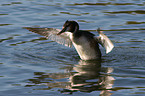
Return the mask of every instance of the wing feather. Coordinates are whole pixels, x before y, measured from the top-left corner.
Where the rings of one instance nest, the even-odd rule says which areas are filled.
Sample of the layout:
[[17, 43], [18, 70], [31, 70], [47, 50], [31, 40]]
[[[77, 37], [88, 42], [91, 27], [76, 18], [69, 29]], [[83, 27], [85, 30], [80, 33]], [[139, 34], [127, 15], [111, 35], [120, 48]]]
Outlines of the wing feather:
[[97, 37], [96, 38], [99, 43], [104, 47], [105, 47], [106, 51], [106, 53], [107, 53], [111, 52], [114, 47], [114, 46], [110, 39], [104, 34], [103, 33], [102, 31], [98, 30], [99, 36]]
[[66, 32], [61, 34], [62, 35], [57, 35], [61, 30], [60, 29], [50, 28], [37, 28], [27, 27], [23, 27], [23, 28], [33, 32], [41, 35], [46, 37], [46, 38], [51, 40], [54, 41], [55, 41], [60, 44], [70, 47], [72, 47], [72, 41], [70, 40], [69, 35], [70, 32]]

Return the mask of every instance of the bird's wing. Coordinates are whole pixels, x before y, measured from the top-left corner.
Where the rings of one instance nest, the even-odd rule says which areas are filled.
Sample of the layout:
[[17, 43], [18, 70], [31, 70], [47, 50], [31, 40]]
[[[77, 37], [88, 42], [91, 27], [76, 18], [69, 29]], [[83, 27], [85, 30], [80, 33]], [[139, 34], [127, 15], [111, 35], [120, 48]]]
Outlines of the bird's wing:
[[106, 51], [106, 53], [107, 53], [111, 52], [114, 47], [114, 46], [110, 39], [104, 34], [103, 33], [102, 31], [98, 30], [97, 30], [99, 34], [99, 36], [97, 37], [95, 37], [100, 44], [104, 47], [105, 47]]
[[57, 35], [61, 30], [60, 29], [50, 28], [37, 28], [27, 27], [23, 27], [23, 28], [33, 32], [41, 35], [46, 37], [46, 38], [51, 40], [54, 41], [55, 41], [60, 44], [70, 47], [72, 47], [72, 41], [70, 40], [69, 35], [70, 32], [66, 32], [61, 34], [62, 35]]

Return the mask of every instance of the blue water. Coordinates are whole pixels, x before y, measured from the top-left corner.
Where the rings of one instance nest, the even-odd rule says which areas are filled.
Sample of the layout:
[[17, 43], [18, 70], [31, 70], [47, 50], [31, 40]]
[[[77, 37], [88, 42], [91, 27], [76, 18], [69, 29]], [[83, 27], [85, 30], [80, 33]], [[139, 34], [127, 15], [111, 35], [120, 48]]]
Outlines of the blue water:
[[[145, 94], [145, 25], [145, 0], [85, 0], [82, 1], [76, 0], [71, 1], [65, 0], [4, 0], [0, 2], [0, 45], [0, 96], [66, 96], [64, 95], [75, 96], [144, 96]], [[80, 29], [89, 30], [97, 35], [96, 29], [99, 27], [103, 30], [106, 35], [111, 39], [115, 46], [111, 53], [105, 55], [105, 50], [101, 47], [102, 52], [103, 56], [101, 61], [93, 62], [87, 62], [81, 61], [77, 53], [74, 48], [70, 48], [60, 45], [53, 41], [48, 40], [37, 34], [29, 32], [29, 31], [21, 27], [44, 27], [57, 28], [61, 29], [63, 24], [67, 20], [74, 20], [78, 22], [80, 26]]]

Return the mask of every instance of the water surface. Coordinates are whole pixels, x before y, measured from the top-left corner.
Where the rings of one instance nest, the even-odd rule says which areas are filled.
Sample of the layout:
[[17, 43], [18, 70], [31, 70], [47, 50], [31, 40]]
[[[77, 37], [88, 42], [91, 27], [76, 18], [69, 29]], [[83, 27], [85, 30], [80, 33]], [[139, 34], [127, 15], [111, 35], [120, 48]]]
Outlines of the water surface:
[[[1, 28], [0, 42], [0, 95], [3, 96], [59, 96], [69, 95], [78, 96], [82, 95], [85, 96], [143, 96], [145, 95], [145, 58], [145, 15], [145, 0], [89, 0], [85, 0], [81, 1], [77, 0], [70, 1], [66, 0], [20, 0], [22, 1], [14, 0], [4, 0], [0, 2], [0, 30]], [[39, 27], [50, 27], [57, 28], [61, 29], [63, 24], [67, 20], [73, 20], [77, 21], [80, 25], [80, 29], [89, 30], [95, 34], [98, 35], [95, 30], [99, 27], [103, 30], [106, 35], [111, 39], [115, 46], [112, 52], [108, 54], [105, 54], [105, 50], [101, 47], [102, 52], [103, 56], [101, 61], [95, 61], [87, 62], [81, 61], [77, 53], [74, 48], [69, 48], [58, 44], [50, 40], [47, 40], [41, 36], [24, 29], [21, 27], [30, 27], [34, 26]]]

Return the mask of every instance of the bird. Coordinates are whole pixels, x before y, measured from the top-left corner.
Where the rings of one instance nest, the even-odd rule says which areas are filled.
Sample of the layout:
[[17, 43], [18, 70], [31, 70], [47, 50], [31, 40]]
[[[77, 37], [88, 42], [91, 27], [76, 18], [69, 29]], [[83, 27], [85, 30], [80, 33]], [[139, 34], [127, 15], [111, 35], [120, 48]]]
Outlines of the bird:
[[104, 34], [103, 35], [103, 31], [101, 31], [99, 27], [97, 30], [100, 36], [97, 36], [92, 33], [88, 31], [82, 30], [79, 29], [79, 24], [75, 21], [69, 21], [67, 20], [64, 24], [62, 29], [50, 28], [40, 28], [24, 27], [26, 29], [33, 32], [41, 35], [46, 37], [46, 38], [57, 42], [58, 43], [62, 44], [69, 47], [72, 47], [72, 45], [74, 46], [78, 54], [81, 59], [86, 61], [87, 60], [96, 60], [101, 59], [102, 56], [99, 45], [101, 45], [106, 49], [106, 53], [107, 53], [111, 52], [114, 47], [114, 46], [110, 39]]

